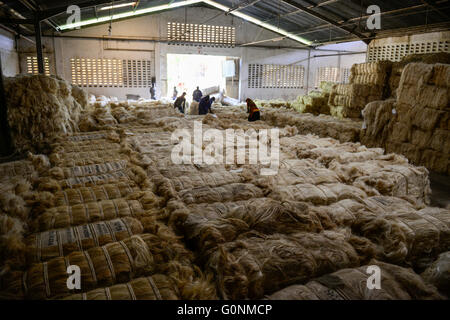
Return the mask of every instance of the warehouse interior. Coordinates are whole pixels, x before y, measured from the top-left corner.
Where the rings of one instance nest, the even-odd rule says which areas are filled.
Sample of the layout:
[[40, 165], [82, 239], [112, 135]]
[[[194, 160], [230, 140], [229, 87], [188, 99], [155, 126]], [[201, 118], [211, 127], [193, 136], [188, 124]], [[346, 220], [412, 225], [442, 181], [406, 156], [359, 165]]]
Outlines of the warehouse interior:
[[448, 0], [74, 0], [1, 0], [0, 13], [0, 300], [448, 300], [450, 293], [450, 4]]

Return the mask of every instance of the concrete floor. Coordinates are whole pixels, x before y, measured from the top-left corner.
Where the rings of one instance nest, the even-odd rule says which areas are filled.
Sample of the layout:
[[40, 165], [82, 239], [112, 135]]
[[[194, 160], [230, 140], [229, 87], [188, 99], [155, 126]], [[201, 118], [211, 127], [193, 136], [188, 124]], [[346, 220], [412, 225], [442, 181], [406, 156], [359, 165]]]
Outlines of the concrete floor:
[[432, 190], [431, 205], [450, 209], [450, 177], [448, 176], [435, 173], [431, 172], [430, 174], [431, 186]]

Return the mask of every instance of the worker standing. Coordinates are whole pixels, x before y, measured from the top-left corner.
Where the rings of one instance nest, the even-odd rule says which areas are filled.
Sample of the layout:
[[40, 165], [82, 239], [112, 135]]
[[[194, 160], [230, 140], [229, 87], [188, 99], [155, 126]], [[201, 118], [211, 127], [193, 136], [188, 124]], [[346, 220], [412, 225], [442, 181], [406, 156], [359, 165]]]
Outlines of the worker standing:
[[205, 115], [209, 113], [214, 114], [214, 113], [211, 108], [212, 104], [215, 102], [215, 98], [213, 96], [211, 99], [209, 95], [208, 95], [204, 97], [203, 97], [200, 102], [199, 105], [199, 115]]
[[172, 99], [175, 101], [176, 100], [178, 96], [178, 92], [176, 86], [174, 88], [173, 95]]
[[200, 90], [198, 86], [197, 85], [197, 89], [193, 92], [193, 100], [197, 102], [200, 102], [201, 100], [203, 95], [201, 90]]
[[259, 121], [260, 119], [260, 111], [256, 105], [253, 100], [249, 99], [246, 100], [247, 106], [247, 113], [249, 113], [248, 121], [251, 122]]
[[175, 102], [174, 104], [174, 108], [178, 108], [179, 112], [184, 114], [185, 112], [185, 107], [186, 101], [185, 96], [186, 98], [186, 93], [183, 93], [182, 96], [178, 97]]
[[150, 89], [151, 98], [152, 100], [156, 100], [156, 92], [155, 83], [152, 83], [152, 87]]

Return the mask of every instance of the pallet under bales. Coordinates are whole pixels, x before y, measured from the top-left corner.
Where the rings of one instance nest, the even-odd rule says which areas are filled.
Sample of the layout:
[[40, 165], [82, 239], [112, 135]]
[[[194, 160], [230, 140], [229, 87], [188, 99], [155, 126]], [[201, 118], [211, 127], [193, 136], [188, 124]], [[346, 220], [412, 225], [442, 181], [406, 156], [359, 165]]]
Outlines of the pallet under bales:
[[364, 111], [366, 128], [362, 133], [362, 142], [370, 146], [379, 146], [384, 148], [389, 152], [394, 152], [405, 155], [412, 163], [424, 166], [431, 170], [441, 173], [450, 174], [450, 164], [449, 160], [450, 148], [450, 129], [449, 125], [450, 117], [449, 101], [450, 73], [450, 65], [440, 64], [429, 64], [413, 63], [407, 65], [403, 72], [396, 100], [379, 101], [368, 104]]

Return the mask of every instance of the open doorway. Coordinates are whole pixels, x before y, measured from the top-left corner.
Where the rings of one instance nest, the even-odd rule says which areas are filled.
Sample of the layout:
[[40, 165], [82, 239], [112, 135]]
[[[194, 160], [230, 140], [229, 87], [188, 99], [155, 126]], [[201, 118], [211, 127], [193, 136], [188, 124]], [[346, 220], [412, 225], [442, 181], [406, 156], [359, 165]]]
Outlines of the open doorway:
[[183, 92], [187, 92], [187, 98], [191, 101], [193, 92], [198, 85], [204, 94], [213, 94], [225, 91], [226, 95], [232, 98], [239, 99], [239, 59], [222, 56], [196, 55], [185, 54], [167, 54], [168, 86], [168, 95], [172, 97], [173, 88], [176, 87], [179, 94]]

